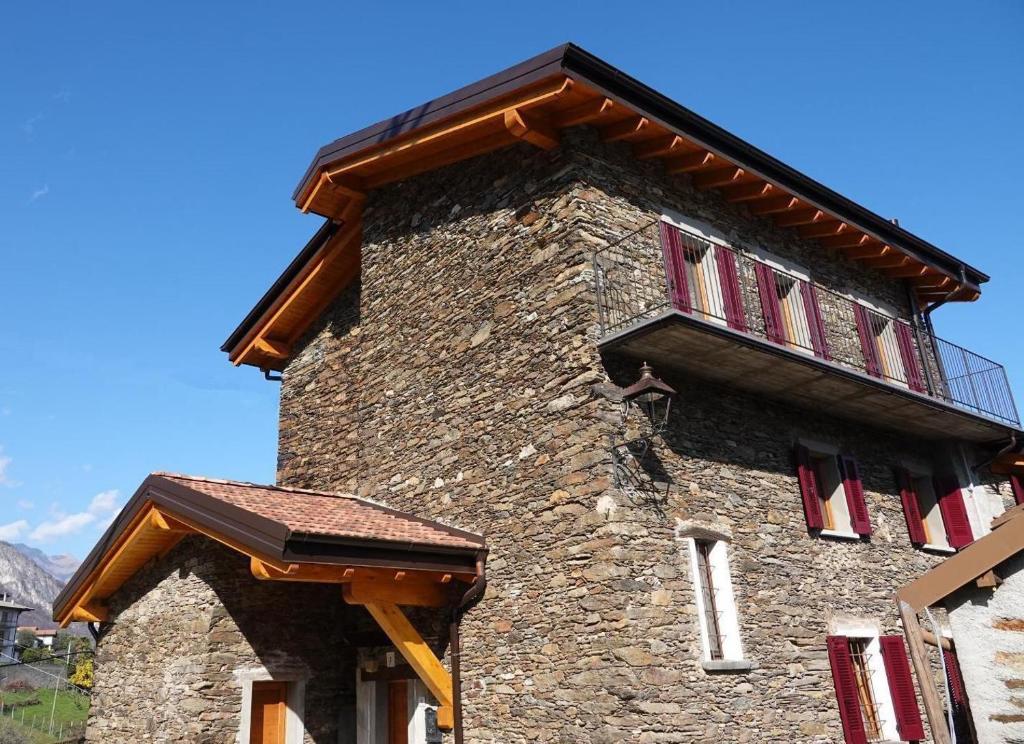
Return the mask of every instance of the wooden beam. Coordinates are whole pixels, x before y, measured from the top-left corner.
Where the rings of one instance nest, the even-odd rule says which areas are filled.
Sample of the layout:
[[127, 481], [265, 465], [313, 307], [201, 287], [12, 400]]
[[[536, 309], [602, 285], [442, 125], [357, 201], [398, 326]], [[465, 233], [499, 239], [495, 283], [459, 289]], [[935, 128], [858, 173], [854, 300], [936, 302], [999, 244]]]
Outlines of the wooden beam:
[[557, 129], [574, 126], [595, 121], [608, 115], [614, 110], [615, 104], [611, 99], [604, 97], [598, 97], [553, 115], [551, 119], [551, 125]]
[[546, 122], [535, 116], [531, 117], [517, 108], [504, 112], [504, 123], [508, 132], [516, 137], [545, 150], [551, 150], [559, 145], [559, 137], [557, 131]]
[[937, 289], [942, 288], [947, 288], [950, 284], [954, 284], [954, 280], [949, 277], [941, 275], [935, 276], [925, 276], [914, 279], [913, 282], [916, 287], [924, 289], [927, 288]]
[[348, 198], [364, 199], [366, 195], [367, 189], [363, 179], [353, 174], [340, 174], [334, 175], [326, 174], [326, 180], [332, 186], [333, 190], [342, 194]]
[[800, 203], [799, 199], [785, 195], [761, 200], [749, 205], [748, 208], [751, 213], [759, 216], [768, 215], [790, 211], [797, 207]]
[[680, 136], [671, 134], [663, 137], [659, 137], [633, 146], [633, 156], [640, 160], [662, 157], [680, 153], [687, 149], [688, 142]]
[[994, 589], [1003, 583], [1003, 580], [996, 574], [994, 570], [990, 570], [978, 577], [975, 581], [976, 586], [980, 588], [989, 588]]
[[433, 695], [440, 705], [437, 722], [439, 728], [450, 730], [454, 724], [453, 704], [454, 700], [451, 676], [438, 659], [398, 606], [390, 603], [369, 603], [364, 606]]
[[777, 192], [773, 185], [765, 182], [753, 182], [749, 183], [737, 184], [723, 187], [720, 192], [722, 196], [726, 201], [733, 202], [739, 202], [759, 200], [772, 195]]
[[888, 275], [895, 278], [909, 278], [923, 276], [931, 272], [929, 268], [920, 264], [913, 263], [905, 268], [894, 269], [888, 272]]
[[940, 647], [946, 650], [953, 650], [953, 645], [949, 638], [943, 637], [937, 639], [934, 633], [921, 629], [921, 635], [924, 643], [934, 647]]
[[877, 243], [874, 239], [867, 235], [851, 230], [839, 235], [820, 238], [819, 242], [823, 247], [831, 249], [845, 249], [863, 246], [871, 244], [872, 242]]
[[877, 269], [896, 269], [905, 266], [911, 262], [908, 256], [896, 254], [892, 254], [881, 257], [869, 258], [861, 260], [865, 265]]
[[343, 586], [343, 597], [348, 604], [363, 605], [371, 603], [391, 603], [397, 605], [427, 607], [441, 607], [451, 603], [448, 593], [441, 584], [415, 579], [396, 581], [355, 579]]
[[[348, 584], [356, 581], [367, 582], [395, 582], [396, 571], [387, 569], [328, 564], [315, 564], [307, 563], [289, 564], [287, 570], [283, 571], [269, 565], [257, 558], [250, 558], [250, 571], [255, 578], [266, 581], [279, 581], [305, 583], [325, 583]], [[450, 583], [453, 577], [468, 584], [476, 578], [474, 573], [460, 573], [456, 574], [427, 571], [415, 571], [407, 573], [410, 582], [432, 583], [438, 585]]]
[[892, 254], [894, 251], [890, 246], [873, 243], [857, 247], [844, 251], [845, 255], [850, 258], [857, 260], [872, 257], [879, 257]]
[[791, 227], [816, 223], [826, 218], [825, 213], [815, 208], [806, 208], [802, 209], [795, 209], [789, 212], [779, 215], [774, 218], [776, 225], [780, 227]]
[[106, 606], [96, 601], [77, 604], [71, 611], [71, 621], [76, 622], [105, 622], [109, 619], [109, 614]]
[[703, 169], [713, 164], [717, 157], [712, 153], [704, 151], [700, 151], [675, 158], [666, 162], [665, 171], [671, 175], [690, 172]]
[[797, 228], [797, 232], [801, 237], [809, 239], [840, 235], [850, 229], [849, 224], [834, 220], [822, 220], [815, 224], [802, 226]]
[[650, 122], [646, 117], [635, 116], [605, 127], [601, 129], [601, 136], [604, 142], [612, 142], [632, 139], [641, 135], [645, 134], [650, 127]]
[[287, 359], [290, 355], [290, 350], [289, 346], [279, 341], [266, 338], [267, 337], [257, 336], [254, 344], [254, 348], [261, 353], [279, 359]]
[[925, 709], [932, 735], [932, 739], [935, 744], [951, 744], [947, 723], [929, 663], [916, 613], [910, 605], [903, 601], [898, 600], [899, 611], [903, 622], [904, 631]]
[[733, 166], [726, 167], [702, 172], [697, 174], [692, 177], [694, 187], [701, 190], [718, 187], [737, 182], [746, 174], [743, 169]]

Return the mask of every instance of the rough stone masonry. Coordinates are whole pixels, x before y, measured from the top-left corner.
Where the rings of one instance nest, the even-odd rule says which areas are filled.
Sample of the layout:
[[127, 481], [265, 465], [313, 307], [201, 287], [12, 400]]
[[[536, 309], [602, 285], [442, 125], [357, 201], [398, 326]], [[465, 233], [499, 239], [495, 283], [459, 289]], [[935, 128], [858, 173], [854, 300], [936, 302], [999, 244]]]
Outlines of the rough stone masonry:
[[[285, 372], [281, 398], [279, 480], [284, 485], [357, 492], [402, 509], [485, 533], [490, 547], [488, 593], [464, 621], [464, 692], [468, 742], [704, 742], [841, 741], [843, 737], [824, 643], [834, 617], [849, 616], [876, 621], [882, 632], [898, 633], [893, 590], [942, 559], [911, 547], [892, 471], [903, 457], [945, 467], [954, 455], [949, 443], [928, 442], [831, 417], [827, 410], [802, 411], [657, 369], [680, 392], [673, 424], [656, 453], [672, 483], [665, 505], [633, 503], [612, 486], [608, 436], [619, 433], [618, 405], [604, 393], [635, 374], [636, 361], [600, 358], [592, 253], [671, 209], [712, 224], [737, 239], [810, 267], [817, 281], [835, 290], [853, 290], [909, 313], [901, 286], [833, 254], [817, 251], [737, 207], [632, 158], [626, 146], [601, 144], [591, 130], [576, 129], [551, 153], [519, 145], [373, 192], [366, 208], [361, 283], [345, 291], [311, 331]], [[690, 567], [676, 531], [680, 523], [700, 523], [731, 535], [730, 561], [743, 645], [754, 669], [737, 675], [704, 672]], [[791, 458], [797, 436], [831, 442], [858, 458], [875, 532], [869, 542], [814, 539], [807, 532]], [[975, 498], [998, 503], [1004, 497], [992, 486], [976, 489]]]

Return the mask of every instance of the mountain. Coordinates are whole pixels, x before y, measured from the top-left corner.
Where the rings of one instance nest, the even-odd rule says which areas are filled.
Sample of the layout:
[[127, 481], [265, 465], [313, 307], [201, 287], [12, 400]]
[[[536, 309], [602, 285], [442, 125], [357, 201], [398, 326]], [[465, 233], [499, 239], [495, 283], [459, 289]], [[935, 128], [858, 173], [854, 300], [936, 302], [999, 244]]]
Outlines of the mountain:
[[50, 628], [56, 627], [51, 615], [53, 601], [65, 584], [48, 573], [35, 562], [16, 547], [8, 543], [0, 541], [0, 591], [8, 593], [9, 599], [34, 609], [21, 615], [18, 625], [33, 625]]
[[63, 583], [67, 582], [77, 569], [82, 561], [68, 554], [58, 555], [48, 555], [40, 550], [21, 543], [16, 543], [11, 545], [31, 559], [45, 571]]

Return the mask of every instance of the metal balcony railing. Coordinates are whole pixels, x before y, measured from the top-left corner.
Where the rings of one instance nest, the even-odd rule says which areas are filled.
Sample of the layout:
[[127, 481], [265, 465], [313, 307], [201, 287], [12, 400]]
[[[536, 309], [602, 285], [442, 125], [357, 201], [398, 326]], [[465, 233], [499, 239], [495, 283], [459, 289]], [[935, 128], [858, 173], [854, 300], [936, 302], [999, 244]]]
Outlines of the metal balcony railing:
[[655, 221], [619, 239], [593, 256], [602, 336], [618, 332], [673, 308], [708, 322], [826, 360], [1005, 423], [1019, 425], [1018, 415], [1004, 368], [993, 361], [916, 328], [907, 323], [748, 254], [709, 241], [703, 237]]

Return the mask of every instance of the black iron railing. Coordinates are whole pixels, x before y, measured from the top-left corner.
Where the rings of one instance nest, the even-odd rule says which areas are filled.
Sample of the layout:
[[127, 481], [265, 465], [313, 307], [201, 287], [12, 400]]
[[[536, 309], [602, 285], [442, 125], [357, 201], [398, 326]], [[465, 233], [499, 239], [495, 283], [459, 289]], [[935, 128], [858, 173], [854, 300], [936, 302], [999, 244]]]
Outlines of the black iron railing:
[[1004, 367], [990, 360], [925, 332], [904, 321], [801, 277], [797, 272], [656, 221], [622, 237], [593, 256], [602, 336], [614, 333], [674, 308], [704, 320], [844, 366], [999, 421], [1019, 425], [1019, 419]]

